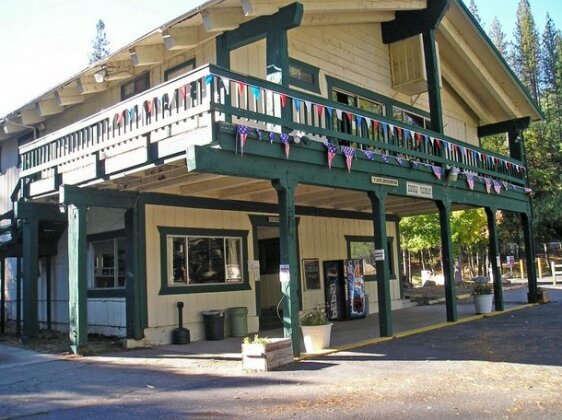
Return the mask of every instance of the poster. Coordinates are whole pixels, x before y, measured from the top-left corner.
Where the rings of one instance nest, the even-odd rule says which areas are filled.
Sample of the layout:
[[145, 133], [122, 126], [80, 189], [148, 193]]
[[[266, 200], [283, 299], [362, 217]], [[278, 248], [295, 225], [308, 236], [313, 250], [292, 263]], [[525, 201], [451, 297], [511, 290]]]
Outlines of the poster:
[[302, 259], [303, 266], [303, 270], [305, 281], [305, 286], [306, 290], [313, 290], [321, 288], [320, 284], [319, 259]]

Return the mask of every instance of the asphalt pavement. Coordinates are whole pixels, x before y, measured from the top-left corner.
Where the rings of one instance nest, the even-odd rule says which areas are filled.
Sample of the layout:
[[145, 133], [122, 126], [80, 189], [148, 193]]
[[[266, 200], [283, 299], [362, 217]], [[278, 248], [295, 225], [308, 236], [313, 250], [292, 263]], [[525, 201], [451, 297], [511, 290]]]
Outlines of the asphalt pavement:
[[[562, 290], [551, 290], [552, 303], [509, 311], [503, 314], [453, 325], [293, 363], [278, 372], [244, 372], [236, 358], [184, 354], [165, 348], [124, 352], [102, 357], [72, 357], [48, 356], [0, 345], [0, 418], [27, 417], [45, 419], [106, 418], [173, 419], [198, 418], [430, 418], [562, 418]], [[506, 300], [520, 300], [521, 291], [506, 293]]]

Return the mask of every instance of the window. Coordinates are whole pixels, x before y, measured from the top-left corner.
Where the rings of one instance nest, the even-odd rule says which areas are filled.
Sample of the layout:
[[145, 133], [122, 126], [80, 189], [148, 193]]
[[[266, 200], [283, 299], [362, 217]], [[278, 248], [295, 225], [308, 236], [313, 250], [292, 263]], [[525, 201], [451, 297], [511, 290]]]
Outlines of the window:
[[[113, 238], [94, 240], [90, 240], [89, 245], [90, 274], [89, 279], [89, 289], [112, 289], [125, 287], [126, 273], [126, 260], [125, 241], [124, 236], [118, 236]], [[94, 237], [99, 235], [92, 235]]]
[[303, 89], [318, 93], [320, 93], [319, 78], [319, 70], [318, 68], [303, 62], [290, 58], [289, 61], [289, 84]]
[[218, 285], [242, 284], [245, 280], [244, 268], [243, 264], [246, 246], [245, 239], [241, 236], [240, 231], [209, 231], [204, 234], [197, 228], [185, 233], [173, 233], [165, 235], [166, 249], [166, 277], [167, 285], [171, 287], [178, 286]]
[[430, 129], [430, 120], [420, 115], [410, 112], [398, 107], [393, 107], [393, 118], [397, 120], [414, 126], [423, 128]]
[[125, 100], [132, 97], [137, 94], [147, 90], [150, 88], [150, 81], [149, 72], [146, 72], [141, 75], [130, 81], [126, 82], [121, 85], [121, 100]]
[[166, 81], [174, 79], [194, 69], [195, 67], [195, 61], [196, 60], [192, 59], [185, 62], [179, 64], [164, 71], [164, 80]]
[[[376, 280], [376, 262], [374, 256], [375, 252], [374, 237], [364, 236], [346, 236], [348, 252], [348, 258], [353, 259], [361, 259], [365, 260], [365, 280], [372, 281]], [[392, 251], [393, 238], [389, 237], [387, 241], [387, 248], [385, 251], [385, 256], [388, 260], [389, 264], [391, 278], [395, 278], [394, 267], [394, 255]]]

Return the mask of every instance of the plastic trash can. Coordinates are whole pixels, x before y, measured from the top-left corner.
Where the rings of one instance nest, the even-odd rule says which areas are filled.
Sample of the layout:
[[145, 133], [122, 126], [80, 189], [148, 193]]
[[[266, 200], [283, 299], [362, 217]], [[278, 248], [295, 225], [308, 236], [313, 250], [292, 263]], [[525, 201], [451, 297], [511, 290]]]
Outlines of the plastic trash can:
[[222, 340], [224, 337], [224, 312], [220, 310], [211, 310], [202, 312], [204, 320], [205, 340]]
[[246, 307], [234, 307], [227, 310], [229, 318], [230, 336], [235, 337], [242, 337], [248, 334], [247, 320], [248, 308]]

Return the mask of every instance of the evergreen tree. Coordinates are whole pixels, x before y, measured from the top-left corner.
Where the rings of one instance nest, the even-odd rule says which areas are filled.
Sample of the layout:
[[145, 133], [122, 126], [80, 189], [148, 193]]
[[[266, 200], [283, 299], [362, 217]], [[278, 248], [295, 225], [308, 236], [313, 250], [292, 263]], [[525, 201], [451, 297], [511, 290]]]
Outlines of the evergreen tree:
[[544, 88], [547, 92], [551, 92], [558, 91], [559, 86], [558, 84], [556, 67], [559, 60], [559, 51], [558, 44], [560, 33], [556, 28], [554, 23], [549, 14], [547, 12], [546, 19], [546, 23], [542, 38], [542, 48], [541, 63], [542, 81]]
[[497, 16], [494, 17], [490, 26], [489, 36], [494, 45], [503, 57], [507, 60], [508, 56], [508, 44], [505, 33], [503, 32], [501, 24]]
[[520, 0], [517, 11], [515, 32], [514, 59], [515, 70], [521, 80], [537, 103], [540, 103], [539, 69], [540, 51], [540, 42], [539, 37], [528, 0]]
[[96, 25], [96, 34], [95, 38], [92, 42], [92, 50], [89, 55], [89, 64], [92, 64], [102, 59], [110, 54], [109, 43], [105, 30], [105, 24], [103, 20], [99, 19]]
[[476, 5], [474, 0], [470, 0], [470, 2], [468, 6], [469, 11], [470, 11], [480, 25], [482, 25], [482, 23], [481, 19], [479, 15], [479, 11], [477, 5]]

